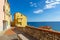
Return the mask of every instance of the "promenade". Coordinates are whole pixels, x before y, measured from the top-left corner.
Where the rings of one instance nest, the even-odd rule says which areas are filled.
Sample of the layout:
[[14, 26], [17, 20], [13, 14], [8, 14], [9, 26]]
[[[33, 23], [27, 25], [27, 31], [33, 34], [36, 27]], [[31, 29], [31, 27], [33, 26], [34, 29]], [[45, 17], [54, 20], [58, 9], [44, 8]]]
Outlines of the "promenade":
[[3, 35], [0, 36], [0, 39], [3, 40], [60, 40], [60, 32], [58, 32], [50, 30], [39, 29], [32, 27], [13, 27], [5, 31]]

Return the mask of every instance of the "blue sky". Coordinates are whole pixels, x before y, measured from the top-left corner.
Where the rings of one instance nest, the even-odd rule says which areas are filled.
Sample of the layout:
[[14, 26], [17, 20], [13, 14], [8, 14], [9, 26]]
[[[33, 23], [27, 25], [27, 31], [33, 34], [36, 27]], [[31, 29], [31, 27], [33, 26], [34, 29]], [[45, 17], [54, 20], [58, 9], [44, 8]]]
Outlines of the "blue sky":
[[14, 13], [19, 12], [27, 16], [28, 20], [28, 22], [39, 22], [52, 21], [60, 21], [60, 0], [8, 0], [8, 3], [9, 1], [11, 11], [10, 11], [12, 15], [12, 19], [14, 15]]

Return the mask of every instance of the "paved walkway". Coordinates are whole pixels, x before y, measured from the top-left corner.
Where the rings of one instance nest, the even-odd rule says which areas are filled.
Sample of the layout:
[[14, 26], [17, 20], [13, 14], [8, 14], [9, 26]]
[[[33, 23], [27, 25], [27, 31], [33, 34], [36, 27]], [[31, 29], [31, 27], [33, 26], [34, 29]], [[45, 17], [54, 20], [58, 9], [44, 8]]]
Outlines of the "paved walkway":
[[4, 35], [0, 36], [0, 40], [5, 40], [3, 39], [8, 40], [19, 40], [17, 39], [24, 40], [36, 40], [38, 39], [34, 38], [31, 36], [21, 31], [16, 29], [17, 28], [10, 28], [12, 29], [8, 29], [5, 33]]
[[36, 40], [38, 39], [34, 38], [33, 37], [26, 34], [18, 34], [19, 37], [23, 40]]
[[22, 39], [20, 40], [30, 40], [22, 34], [17, 35]]
[[10, 28], [10, 29], [4, 31], [3, 34], [1, 32], [0, 36], [0, 40], [17, 40], [18, 39], [17, 34], [11, 29], [15, 29], [14, 28]]
[[37, 39], [29, 35], [28, 34], [17, 29], [14, 29], [16, 30], [12, 30], [17, 34], [18, 34], [19, 38], [21, 39], [19, 40], [37, 40]]
[[14, 35], [8, 35], [10, 36], [6, 35], [2, 35], [0, 36], [0, 40], [15, 40], [13, 39], [17, 40], [18, 38], [16, 34]]

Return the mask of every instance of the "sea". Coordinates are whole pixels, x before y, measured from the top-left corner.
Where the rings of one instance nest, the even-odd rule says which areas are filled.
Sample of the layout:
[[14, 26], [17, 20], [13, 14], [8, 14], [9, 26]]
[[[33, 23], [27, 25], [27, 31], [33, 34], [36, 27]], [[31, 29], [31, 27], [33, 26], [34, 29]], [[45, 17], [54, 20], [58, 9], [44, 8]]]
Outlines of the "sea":
[[33, 27], [38, 28], [42, 26], [50, 26], [53, 30], [58, 31], [60, 32], [60, 22], [28, 22], [29, 27], [30, 26], [35, 26]]

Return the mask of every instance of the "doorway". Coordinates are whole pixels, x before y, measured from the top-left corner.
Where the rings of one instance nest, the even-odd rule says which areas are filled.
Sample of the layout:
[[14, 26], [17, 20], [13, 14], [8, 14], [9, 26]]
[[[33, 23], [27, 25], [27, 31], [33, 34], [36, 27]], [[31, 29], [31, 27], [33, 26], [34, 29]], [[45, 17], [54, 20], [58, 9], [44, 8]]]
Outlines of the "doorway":
[[8, 23], [8, 22], [4, 20], [3, 23], [3, 30], [7, 29]]

